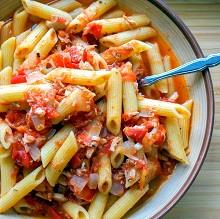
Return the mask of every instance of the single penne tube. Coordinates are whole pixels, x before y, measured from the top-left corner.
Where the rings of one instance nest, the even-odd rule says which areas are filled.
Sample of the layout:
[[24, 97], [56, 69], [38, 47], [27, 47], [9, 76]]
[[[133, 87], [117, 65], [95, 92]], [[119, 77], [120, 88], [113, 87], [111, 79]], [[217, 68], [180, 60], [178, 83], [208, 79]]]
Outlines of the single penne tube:
[[8, 66], [4, 68], [0, 73], [0, 85], [6, 85], [11, 84], [12, 72], [12, 67], [10, 66]]
[[76, 18], [78, 15], [82, 13], [84, 9], [81, 7], [79, 8], [78, 8], [68, 13], [71, 15], [72, 19]]
[[53, 81], [60, 80], [65, 83], [80, 85], [89, 86], [95, 86], [102, 83], [106, 82], [111, 75], [112, 73], [112, 71], [101, 70], [97, 71], [82, 70], [78, 69], [62, 68], [57, 68], [53, 70], [46, 75], [46, 79]]
[[12, 68], [13, 64], [13, 61], [14, 53], [16, 46], [16, 38], [14, 37], [12, 37], [8, 39], [1, 45], [2, 57], [2, 61], [3, 65], [2, 63], [3, 68], [8, 67], [6, 66], [11, 66]]
[[23, 101], [25, 100], [25, 96], [26, 92], [30, 91], [32, 89], [38, 89], [47, 90], [51, 89], [51, 85], [49, 84], [30, 85], [26, 84], [20, 84], [18, 85], [4, 85], [0, 86], [0, 104], [9, 104], [14, 102]]
[[132, 188], [125, 192], [125, 194], [118, 199], [105, 213], [103, 216], [103, 219], [114, 219], [123, 217], [125, 214], [127, 212], [134, 206], [149, 189], [149, 186], [147, 185], [141, 190], [136, 188]]
[[81, 5], [81, 3], [77, 1], [73, 0], [59, 0], [61, 1], [57, 1], [51, 4], [50, 5], [50, 6], [66, 12], [70, 12], [75, 9], [80, 7]]
[[0, 40], [1, 44], [12, 36], [12, 22], [11, 20], [6, 23], [4, 23], [1, 29]]
[[16, 167], [14, 161], [11, 157], [10, 154], [8, 157], [2, 158], [0, 160], [1, 178], [1, 196], [2, 196], [8, 192], [16, 183], [16, 179], [17, 173]]
[[78, 33], [82, 31], [87, 24], [93, 20], [97, 19], [99, 17], [107, 11], [116, 5], [118, 3], [114, 0], [104, 0], [100, 1], [96, 1], [89, 5], [88, 8], [87, 8], [74, 19], [70, 22], [67, 28], [67, 30], [74, 33]]
[[[186, 117], [184, 117], [178, 120], [179, 124], [180, 131], [183, 143], [184, 149], [186, 149], [188, 147], [189, 143], [189, 139], [190, 123], [190, 118]], [[193, 102], [193, 100], [188, 100], [182, 105], [187, 109], [191, 112], [192, 112]]]
[[38, 24], [30, 33], [17, 47], [14, 54], [16, 58], [24, 58], [33, 50], [36, 45], [47, 31], [48, 29], [45, 23], [43, 22], [42, 22]]
[[0, 48], [0, 70], [2, 70], [3, 64], [2, 52]]
[[108, 200], [105, 208], [105, 212], [118, 200], [119, 196], [114, 195], [110, 194], [108, 198]]
[[91, 99], [92, 98], [96, 95], [87, 89], [81, 89], [75, 88], [70, 94], [59, 103], [56, 109], [57, 114], [58, 112], [58, 117], [57, 117], [54, 119], [52, 121], [53, 124], [57, 124], [66, 118], [66, 117], [71, 115], [72, 113], [81, 111], [82, 112], [88, 112], [90, 109], [89, 103]]
[[23, 40], [31, 33], [31, 29], [29, 27], [29, 29], [23, 32], [16, 36], [16, 46], [17, 48], [19, 44], [20, 45]]
[[88, 212], [89, 216], [90, 219], [102, 219], [102, 218], [105, 208], [106, 205], [108, 200], [108, 194], [105, 194], [98, 192], [92, 201], [89, 206]]
[[21, 10], [19, 9], [14, 13], [13, 20], [13, 35], [16, 36], [20, 34], [26, 30], [27, 23], [28, 19], [28, 14], [25, 10]]
[[12, 130], [7, 123], [2, 120], [0, 120], [0, 144], [1, 144], [3, 148], [8, 149], [10, 148], [12, 141]]
[[141, 52], [149, 50], [152, 46], [151, 44], [142, 42], [143, 41], [135, 40], [128, 41], [129, 42], [117, 47], [112, 47], [106, 50], [102, 53], [102, 56], [108, 64], [113, 64], [113, 63], [118, 61], [122, 61], [128, 58], [137, 53], [141, 53]]
[[166, 149], [170, 155], [170, 156], [179, 161], [182, 163], [187, 164], [188, 162], [188, 160], [185, 152], [183, 143], [180, 131], [179, 123], [177, 118], [166, 118], [165, 120], [165, 124], [167, 141], [167, 145]]
[[66, 12], [51, 6], [37, 2], [38, 1], [22, 0], [22, 3], [26, 11], [30, 14], [41, 18], [44, 19], [54, 22], [62, 23], [66, 25], [72, 20], [71, 16]]
[[112, 179], [111, 164], [110, 159], [107, 154], [102, 154], [104, 155], [100, 156], [98, 172], [99, 175], [98, 180], [98, 188], [101, 193], [107, 194], [110, 190], [112, 186]]
[[[118, 18], [106, 19], [96, 20], [89, 23], [84, 29], [83, 35], [89, 34], [87, 33], [94, 35], [95, 38], [98, 39], [105, 35], [107, 35], [124, 31], [134, 29], [138, 27], [144, 26], [149, 24], [150, 22], [149, 18], [145, 15], [134, 15], [128, 17], [126, 16]], [[97, 28], [101, 29], [97, 32]], [[96, 31], [94, 31], [95, 29], [96, 26]]]
[[108, 81], [107, 90], [107, 115], [106, 124], [108, 131], [115, 135], [119, 134], [121, 126], [121, 122], [122, 102], [122, 79], [121, 75], [119, 71], [115, 70]]
[[107, 36], [103, 37], [99, 40], [101, 44], [102, 44], [106, 47], [112, 47], [119, 46], [128, 42], [132, 40], [139, 40], [143, 41], [155, 36], [156, 36], [156, 32], [153, 28], [149, 27], [139, 27], [139, 28], [122, 32]]
[[71, 130], [73, 130], [73, 126], [69, 124], [67, 125], [66, 125], [61, 129], [49, 140], [48, 140], [42, 148], [41, 151], [41, 159], [43, 167], [46, 168], [46, 167], [51, 161], [60, 147], [68, 136]]
[[62, 205], [62, 207], [67, 213], [71, 218], [76, 219], [90, 219], [89, 215], [86, 209], [79, 205], [70, 201], [67, 202]]
[[58, 150], [52, 160], [46, 168], [45, 173], [48, 182], [51, 186], [55, 186], [56, 183], [63, 170], [71, 159], [75, 154], [77, 152], [78, 148], [75, 136], [72, 130], [69, 134], [68, 136], [64, 142]]
[[40, 166], [32, 172], [27, 176], [17, 183], [5, 194], [0, 198], [0, 213], [2, 213], [8, 210], [12, 207], [19, 201], [34, 189], [40, 184], [42, 183], [45, 178], [44, 171], [42, 167]]
[[119, 9], [113, 9], [115, 10], [110, 10], [112, 11], [106, 13], [101, 17], [104, 19], [117, 18], [122, 17], [126, 14], [125, 13], [123, 10]]
[[[147, 51], [148, 58], [150, 65], [151, 73], [153, 74], [157, 74], [165, 72], [165, 71], [159, 47], [157, 43], [154, 43], [152, 48]], [[158, 81], [155, 85], [156, 87], [161, 93], [168, 93], [168, 88], [167, 79], [166, 79]]]
[[[175, 86], [174, 82], [173, 77], [171, 77], [167, 79], [168, 87], [168, 91], [167, 96], [170, 97], [175, 91]], [[166, 71], [168, 71], [172, 69], [171, 63], [170, 56], [167, 55], [163, 57], [163, 62], [165, 70]]]
[[54, 29], [52, 28], [47, 31], [47, 32], [36, 45], [31, 53], [29, 53], [26, 59], [23, 64], [24, 66], [26, 65], [31, 66], [39, 61], [39, 59], [45, 59], [49, 53], [55, 45], [56, 44], [58, 40], [57, 35]]
[[123, 107], [124, 113], [128, 113], [137, 112], [138, 110], [137, 94], [136, 93], [135, 82], [130, 80], [130, 77], [132, 77], [134, 73], [132, 71], [132, 64], [128, 62], [124, 65], [124, 66], [122, 70], [121, 71], [122, 76], [125, 72], [125, 76], [128, 77], [124, 79], [122, 84], [123, 86], [123, 96], [122, 94], [123, 100]]
[[180, 104], [167, 102], [163, 101], [150, 99], [146, 98], [140, 98], [138, 101], [138, 108], [140, 111], [143, 110], [151, 110], [157, 114], [157, 115], [162, 116], [169, 117], [182, 118], [183, 116], [189, 118], [191, 114], [185, 107]]
[[11, 154], [10, 150], [6, 149], [0, 144], [0, 160], [4, 158], [6, 158], [10, 156], [11, 156]]
[[52, 28], [57, 31], [60, 30], [66, 29], [65, 28], [66, 26], [64, 24], [55, 22], [47, 21], [45, 22], [48, 28]]
[[[20, 201], [13, 206], [13, 209], [18, 213], [22, 215], [25, 215], [31, 212], [37, 211], [36, 210], [35, 206], [31, 205], [32, 204], [26, 203], [28, 202], [24, 200], [26, 199], [21, 199]], [[29, 219], [31, 218], [27, 218], [25, 219]], [[24, 219], [26, 218], [21, 218]], [[35, 219], [37, 219], [36, 217]]]

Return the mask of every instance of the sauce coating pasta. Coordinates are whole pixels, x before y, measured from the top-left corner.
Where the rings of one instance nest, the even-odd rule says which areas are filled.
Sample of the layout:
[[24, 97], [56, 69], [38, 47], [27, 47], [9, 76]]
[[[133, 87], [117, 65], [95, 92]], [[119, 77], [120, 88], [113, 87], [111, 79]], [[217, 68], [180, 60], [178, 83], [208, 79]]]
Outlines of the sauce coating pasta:
[[[177, 162], [188, 164], [187, 154], [189, 143], [190, 120], [193, 101], [189, 99], [189, 94], [184, 77], [181, 76], [162, 81], [152, 86], [139, 89], [136, 81], [148, 75], [161, 73], [179, 65], [178, 60], [170, 46], [155, 28], [147, 15], [129, 13], [118, 8], [116, 0], [81, 1], [70, 1], [62, 0], [49, 4], [43, 4], [35, 1], [21, 0], [24, 8], [16, 11], [11, 22], [11, 28], [6, 21], [1, 29], [1, 40], [0, 61], [1, 65], [0, 78], [0, 150], [1, 180], [0, 215], [12, 208], [18, 213], [33, 216], [46, 216], [54, 219], [97, 218], [120, 219], [141, 200], [146, 199], [154, 193], [163, 181], [171, 175]], [[10, 35], [4, 33], [6, 28], [10, 28]], [[25, 22], [18, 26], [20, 20]]]

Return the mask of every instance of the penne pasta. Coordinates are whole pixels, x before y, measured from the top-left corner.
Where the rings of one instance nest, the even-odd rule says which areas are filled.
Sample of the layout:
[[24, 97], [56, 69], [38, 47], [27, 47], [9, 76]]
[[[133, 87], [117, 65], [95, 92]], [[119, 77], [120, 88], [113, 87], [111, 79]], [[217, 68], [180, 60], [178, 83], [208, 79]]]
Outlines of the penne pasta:
[[78, 8], [68, 13], [71, 15], [72, 19], [74, 19], [83, 12], [84, 9], [80, 7], [81, 8]]
[[143, 41], [155, 36], [156, 36], [156, 32], [153, 28], [149, 27], [142, 27], [135, 29], [126, 31], [103, 37], [100, 39], [100, 43], [104, 45], [106, 47], [111, 47], [120, 46], [123, 44], [127, 43], [132, 40], [141, 40]]
[[107, 83], [105, 82], [102, 84], [98, 85], [94, 87], [94, 91], [96, 95], [95, 98], [97, 100], [98, 100], [103, 97], [106, 96], [106, 87]]
[[137, 53], [141, 53], [141, 52], [149, 50], [151, 48], [151, 44], [148, 44], [141, 41], [135, 40], [134, 40], [129, 41], [129, 42], [117, 47], [112, 47], [108, 49], [102, 53], [102, 56], [108, 64], [113, 64], [113, 63], [118, 61], [122, 61], [128, 58]]
[[120, 9], [113, 9], [115, 10], [110, 10], [112, 11], [106, 13], [101, 17], [104, 19], [116, 18], [123, 17], [125, 14], [125, 12]]
[[62, 11], [69, 12], [70, 12], [75, 9], [81, 7], [81, 3], [77, 1], [73, 0], [61, 0], [57, 1], [49, 5], [51, 6], [58, 9]]
[[[171, 77], [167, 79], [168, 87], [168, 91], [167, 95], [168, 97], [172, 95], [175, 91], [175, 87], [173, 77]], [[163, 63], [165, 71], [168, 71], [172, 69], [171, 64], [170, 56], [164, 56], [163, 59]]]
[[33, 50], [27, 57], [24, 63], [23, 62], [24, 67], [25, 65], [29, 66], [34, 65], [39, 62], [39, 58], [41, 60], [46, 58], [49, 53], [55, 45], [56, 44], [58, 40], [57, 35], [54, 29], [52, 28], [47, 31], [47, 32], [36, 45]]
[[63, 170], [66, 166], [67, 164], [77, 151], [78, 149], [77, 143], [74, 134], [71, 130], [68, 136], [64, 142], [58, 150], [52, 160], [46, 168], [45, 173], [48, 182], [51, 186], [55, 186], [56, 183]]
[[34, 89], [50, 90], [51, 88], [52, 87], [48, 84], [30, 85], [24, 84], [21, 84], [17, 85], [8, 85], [0, 86], [0, 104], [9, 104], [14, 102], [23, 101], [25, 100], [25, 96], [26, 92], [31, 90]]
[[[29, 214], [35, 211], [36, 210], [35, 206], [34, 206], [30, 204], [26, 201], [24, 200], [26, 199], [21, 199], [13, 208], [16, 212], [23, 215], [25, 214]], [[29, 219], [31, 218], [26, 218]], [[36, 217], [35, 219], [37, 219]]]
[[[137, 112], [138, 110], [137, 96], [136, 92], [135, 83], [135, 76], [132, 75], [134, 74], [132, 71], [132, 64], [128, 62], [127, 62], [121, 71], [122, 76], [124, 74], [125, 74], [124, 77], [125, 78], [123, 81], [123, 107], [124, 113], [128, 113]], [[132, 77], [134, 77], [134, 81], [133, 79]]]
[[12, 141], [12, 130], [7, 123], [1, 120], [0, 121], [0, 142], [3, 148], [8, 149], [10, 148]]
[[98, 192], [94, 198], [89, 206], [88, 212], [89, 216], [90, 219], [102, 219], [102, 218], [105, 208], [106, 205], [108, 200], [108, 194], [105, 194]]
[[90, 219], [88, 212], [87, 213], [86, 209], [79, 205], [70, 201], [67, 202], [62, 205], [62, 207], [68, 214], [71, 218], [76, 219]]
[[[189, 143], [189, 139], [190, 123], [190, 118], [184, 117], [178, 120], [179, 124], [180, 132], [183, 142], [183, 146], [185, 150], [188, 147]], [[191, 112], [192, 112], [193, 102], [193, 100], [189, 100], [187, 101], [182, 105], [188, 110]]]
[[0, 158], [0, 162], [1, 176], [1, 196], [2, 196], [8, 192], [16, 183], [16, 179], [17, 171], [14, 161], [11, 157], [10, 154], [9, 156], [4, 158]]
[[182, 163], [187, 164], [188, 162], [188, 160], [186, 154], [184, 150], [184, 147], [180, 131], [180, 129], [177, 118], [166, 118], [165, 123], [165, 125], [167, 133], [167, 148], [166, 148], [170, 155], [170, 156], [179, 161]]
[[125, 213], [129, 211], [138, 201], [149, 189], [148, 185], [141, 190], [134, 188], [132, 188], [125, 192], [125, 194], [118, 199], [105, 213], [103, 216], [103, 219], [111, 219], [120, 218], [125, 215]]
[[7, 112], [9, 109], [9, 105], [0, 104], [0, 112]]
[[104, 155], [100, 156], [98, 172], [99, 176], [98, 181], [98, 188], [100, 192], [106, 194], [110, 191], [112, 184], [112, 180], [111, 163], [109, 158], [106, 154], [102, 154]]
[[4, 23], [1, 29], [0, 40], [1, 44], [12, 36], [12, 22], [11, 20], [6, 23]]
[[58, 80], [60, 80], [65, 83], [75, 84], [80, 85], [95, 86], [102, 83], [106, 82], [112, 73], [112, 71], [101, 70], [99, 71], [94, 71], [82, 70], [66, 68], [57, 68], [53, 70], [46, 75], [46, 79], [53, 81]]
[[59, 103], [56, 109], [56, 110], [59, 115], [59, 116], [52, 120], [53, 125], [54, 124], [58, 124], [61, 121], [65, 119], [66, 117], [71, 115], [72, 113], [81, 111], [82, 112], [88, 112], [90, 109], [90, 100], [94, 97], [94, 93], [91, 92], [85, 88], [86, 89], [82, 89], [76, 88], [71, 92], [73, 93], [70, 94]]
[[23, 63], [24, 61], [24, 59], [15, 58], [14, 56], [13, 65], [13, 72], [16, 72], [20, 67]]
[[119, 71], [115, 70], [112, 74], [108, 82], [107, 93], [107, 115], [106, 124], [108, 131], [114, 134], [115, 135], [119, 134], [121, 126], [121, 122], [122, 102], [122, 80], [121, 75]]
[[107, 104], [105, 100], [104, 99], [100, 101], [97, 103], [97, 106], [99, 110], [102, 114], [106, 115], [107, 111]]
[[23, 179], [17, 183], [5, 194], [0, 198], [0, 213], [2, 213], [6, 211], [12, 207], [25, 196], [34, 189], [40, 184], [42, 183], [45, 178], [44, 171], [42, 167], [39, 167], [36, 169]]
[[[94, 35], [95, 38], [98, 39], [105, 35], [111, 34], [133, 29], [144, 26], [149, 24], [150, 22], [149, 18], [145, 15], [134, 15], [128, 17], [126, 16], [118, 18], [106, 19], [96, 20], [89, 23], [84, 29], [83, 36], [87, 35], [88, 33]], [[98, 28], [101, 30], [97, 31], [97, 29]]]
[[113, 194], [109, 195], [105, 210], [105, 212], [117, 201], [119, 197], [115, 195], [111, 195]]
[[23, 32], [16, 36], [16, 46], [17, 48], [19, 44], [20, 45], [23, 40], [31, 33], [31, 29], [29, 27], [29, 29]]
[[7, 66], [9, 67], [5, 67], [0, 73], [0, 85], [6, 85], [11, 84], [12, 73], [12, 69], [11, 66]]
[[16, 38], [14, 37], [12, 37], [8, 39], [1, 45], [2, 57], [2, 64], [3, 68], [8, 67], [6, 66], [11, 66], [12, 68], [13, 64], [13, 57], [16, 46]]
[[[165, 71], [162, 59], [159, 48], [158, 44], [155, 43], [152, 48], [148, 50], [147, 55], [148, 53], [148, 58], [150, 65], [151, 73], [153, 74], [157, 74], [165, 72]], [[160, 92], [163, 93], [168, 93], [168, 89], [167, 80], [166, 79], [158, 81], [155, 85]]]
[[36, 1], [25, 0], [21, 0], [24, 7], [27, 12], [32, 15], [54, 22], [62, 23], [66, 25], [72, 20], [71, 16], [67, 13], [61, 10], [54, 7], [52, 7], [48, 5], [40, 3]]
[[14, 54], [16, 58], [24, 58], [33, 50], [36, 45], [47, 31], [48, 28], [47, 27], [44, 22], [42, 22], [38, 24], [30, 33], [17, 47]]
[[99, 17], [107, 11], [116, 5], [118, 3], [114, 0], [103, 0], [101, 1], [96, 1], [94, 2], [87, 8], [74, 19], [70, 22], [67, 28], [68, 31], [75, 33], [77, 33], [81, 32], [86, 25], [93, 20], [97, 19]]
[[68, 136], [71, 130], [73, 130], [73, 126], [69, 124], [67, 125], [66, 125], [61, 129], [42, 147], [41, 152], [41, 158], [43, 167], [46, 168], [46, 167], [51, 161], [60, 147]]
[[28, 13], [24, 10], [19, 10], [21, 9], [17, 10], [14, 14], [13, 19], [13, 35], [16, 36], [24, 32], [27, 28]]
[[138, 101], [138, 107], [140, 111], [143, 110], [153, 110], [157, 115], [162, 116], [168, 117], [183, 118], [183, 116], [189, 118], [190, 116], [190, 112], [183, 106], [179, 104], [173, 103], [157, 100], [150, 99], [144, 98], [140, 98]]

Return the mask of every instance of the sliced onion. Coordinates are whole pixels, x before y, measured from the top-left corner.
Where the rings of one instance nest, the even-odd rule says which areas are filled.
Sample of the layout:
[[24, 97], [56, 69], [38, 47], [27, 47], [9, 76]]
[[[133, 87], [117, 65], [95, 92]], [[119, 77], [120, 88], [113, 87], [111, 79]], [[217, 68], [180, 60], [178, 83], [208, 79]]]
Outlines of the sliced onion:
[[110, 192], [112, 194], [117, 196], [121, 196], [124, 192], [124, 187], [121, 183], [117, 182], [113, 182]]
[[97, 173], [91, 173], [89, 176], [88, 187], [91, 189], [96, 189], [98, 184], [98, 177], [99, 177]]
[[29, 151], [31, 158], [35, 161], [39, 161], [40, 159], [40, 152], [39, 148], [35, 145], [34, 145], [30, 147]]
[[42, 80], [44, 77], [45, 76], [38, 71], [34, 71], [26, 75], [26, 79], [28, 84], [31, 84], [38, 81]]
[[45, 121], [44, 117], [42, 118], [38, 117], [40, 116], [35, 115], [31, 115], [31, 118], [34, 126], [37, 131], [40, 131], [44, 129], [45, 125]]
[[74, 191], [81, 192], [84, 188], [88, 182], [88, 178], [75, 175], [73, 176], [72, 177], [69, 182], [71, 186], [75, 187], [74, 188]]

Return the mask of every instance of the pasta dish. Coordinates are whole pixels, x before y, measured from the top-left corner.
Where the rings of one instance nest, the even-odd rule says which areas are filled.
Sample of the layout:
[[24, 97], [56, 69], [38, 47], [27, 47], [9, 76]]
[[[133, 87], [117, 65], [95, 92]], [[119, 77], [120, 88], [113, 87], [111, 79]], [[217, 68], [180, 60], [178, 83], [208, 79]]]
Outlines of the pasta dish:
[[141, 200], [150, 196], [172, 173], [177, 163], [188, 164], [190, 120], [193, 102], [189, 97], [184, 77], [180, 76], [162, 80], [151, 86], [139, 88], [138, 81], [148, 75], [158, 74], [178, 66], [178, 60], [169, 45], [154, 27], [149, 17], [143, 14], [127, 12], [118, 6], [116, 0], [81, 1], [69, 0], [61, 0], [46, 4], [29, 0], [21, 0], [22, 7], [15, 11], [12, 19], [0, 22], [0, 39], [1, 43], [0, 56], [0, 170], [1, 174], [0, 187], [0, 215], [12, 208], [19, 214], [57, 219], [116, 219], [121, 218]]

